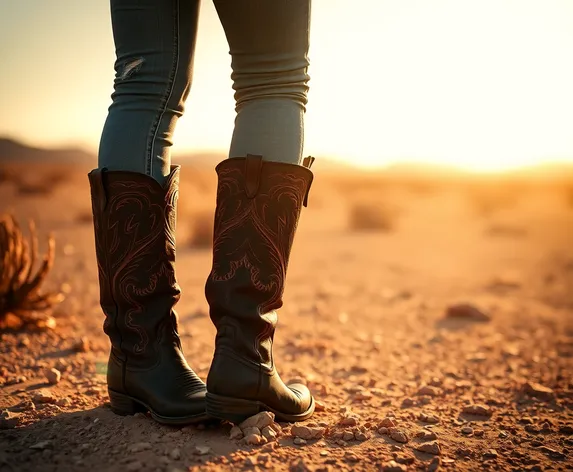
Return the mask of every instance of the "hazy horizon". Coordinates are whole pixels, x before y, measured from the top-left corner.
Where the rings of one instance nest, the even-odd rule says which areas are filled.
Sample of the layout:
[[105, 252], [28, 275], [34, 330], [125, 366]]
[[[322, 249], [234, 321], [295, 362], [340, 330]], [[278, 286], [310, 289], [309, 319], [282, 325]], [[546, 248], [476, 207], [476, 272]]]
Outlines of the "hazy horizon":
[[[488, 0], [484, 1], [361, 1], [350, 7], [342, 0], [313, 0], [310, 82], [305, 154], [323, 155], [355, 165], [378, 166], [406, 161], [460, 167], [470, 170], [494, 170], [529, 166], [550, 161], [573, 163], [573, 1]], [[95, 153], [112, 92], [114, 51], [107, 2], [84, 4], [70, 0], [24, 0], [0, 7], [0, 40], [11, 47], [0, 65], [0, 97], [4, 112], [0, 118], [0, 133], [38, 147], [78, 146]], [[234, 111], [227, 43], [211, 2], [203, 1], [202, 6], [193, 86], [185, 115], [179, 122], [175, 136], [174, 154], [206, 152], [225, 153], [232, 130]]]

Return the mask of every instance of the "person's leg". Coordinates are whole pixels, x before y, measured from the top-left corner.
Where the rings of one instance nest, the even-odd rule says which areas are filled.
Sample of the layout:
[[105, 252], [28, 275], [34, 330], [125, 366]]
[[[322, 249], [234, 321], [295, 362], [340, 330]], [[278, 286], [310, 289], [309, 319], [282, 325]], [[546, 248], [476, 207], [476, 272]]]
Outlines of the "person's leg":
[[217, 329], [214, 358], [207, 378], [206, 408], [208, 415], [237, 423], [262, 410], [272, 411], [281, 421], [303, 421], [314, 412], [314, 399], [306, 386], [298, 384], [285, 385], [276, 370], [272, 350], [278, 310], [281, 306], [289, 257], [301, 210], [305, 204], [313, 178], [310, 168], [312, 157], [299, 165], [303, 145], [302, 129], [307, 87], [307, 59], [310, 0], [215, 0], [233, 54], [233, 75], [238, 111], [230, 158], [217, 165], [218, 184], [213, 247], [213, 264], [205, 288], [211, 319]]
[[99, 167], [89, 174], [100, 291], [100, 304], [105, 317], [104, 330], [112, 342], [107, 372], [108, 391], [112, 410], [119, 414], [132, 414], [138, 411], [149, 411], [157, 421], [168, 424], [185, 424], [205, 419], [205, 385], [185, 361], [177, 328], [177, 315], [174, 308], [180, 297], [175, 271], [175, 228], [179, 175], [179, 166], [169, 167], [170, 137], [189, 88], [199, 5], [199, 0], [111, 0], [114, 33], [118, 51], [117, 72], [113, 101], [102, 138]]
[[183, 114], [184, 104], [190, 89], [200, 0], [111, 0], [111, 16], [116, 53], [114, 90], [111, 103], [100, 141], [98, 167], [113, 170], [125, 170], [149, 175], [163, 183], [170, 170], [170, 148], [177, 119]]
[[235, 93], [237, 115], [229, 153], [229, 157], [245, 156], [249, 154], [262, 155], [264, 160], [299, 164], [302, 155], [304, 139], [304, 117], [309, 77], [307, 73], [310, 24], [310, 0], [213, 0], [227, 38], [232, 58], [232, 76]]

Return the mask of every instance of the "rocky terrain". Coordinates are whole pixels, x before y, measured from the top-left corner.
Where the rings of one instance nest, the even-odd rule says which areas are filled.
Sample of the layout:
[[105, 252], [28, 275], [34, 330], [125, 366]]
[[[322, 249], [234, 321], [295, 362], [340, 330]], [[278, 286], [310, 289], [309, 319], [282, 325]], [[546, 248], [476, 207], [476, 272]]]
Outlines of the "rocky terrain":
[[[53, 232], [57, 245], [55, 266], [45, 288], [62, 292], [66, 299], [54, 310], [52, 328], [22, 331], [5, 329], [0, 333], [0, 471], [188, 471], [243, 470], [314, 471], [573, 471], [573, 181], [515, 181], [511, 177], [414, 180], [396, 176], [324, 173], [317, 161], [316, 178], [293, 251], [285, 298], [275, 339], [275, 356], [282, 378], [306, 382], [317, 399], [317, 411], [310, 420], [297, 424], [275, 423], [273, 415], [262, 413], [240, 425], [212, 423], [177, 428], [158, 425], [144, 414], [120, 418], [109, 410], [105, 381], [108, 341], [103, 335], [86, 173], [88, 169], [37, 165], [3, 170], [0, 186], [0, 212], [12, 212], [24, 226], [28, 217], [36, 220], [42, 251], [47, 233]], [[210, 267], [209, 237], [214, 199], [214, 172], [183, 169], [178, 232], [178, 277], [184, 293], [178, 308], [184, 351], [201, 378], [206, 376], [213, 351], [214, 331], [209, 319], [202, 288]]]

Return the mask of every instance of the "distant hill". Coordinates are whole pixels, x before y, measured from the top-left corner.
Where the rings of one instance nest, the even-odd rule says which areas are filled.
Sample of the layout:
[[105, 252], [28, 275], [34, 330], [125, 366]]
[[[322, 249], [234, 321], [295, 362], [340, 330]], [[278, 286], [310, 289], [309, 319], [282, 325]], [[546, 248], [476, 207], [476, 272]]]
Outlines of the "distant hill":
[[93, 164], [96, 157], [92, 154], [83, 150], [74, 148], [48, 149], [29, 146], [12, 139], [0, 137], [0, 163], [6, 163], [10, 162], [19, 163], [33, 162], [34, 163], [51, 161], [64, 163]]

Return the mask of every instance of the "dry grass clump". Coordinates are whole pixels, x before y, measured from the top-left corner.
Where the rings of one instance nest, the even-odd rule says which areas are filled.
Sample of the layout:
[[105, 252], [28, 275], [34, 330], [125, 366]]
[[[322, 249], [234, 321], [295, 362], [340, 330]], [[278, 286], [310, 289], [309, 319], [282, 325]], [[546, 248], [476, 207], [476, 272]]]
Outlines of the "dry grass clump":
[[356, 231], [369, 231], [390, 232], [395, 228], [396, 218], [396, 213], [387, 206], [377, 201], [359, 201], [352, 204], [349, 211], [349, 229]]
[[26, 240], [18, 224], [11, 215], [1, 215], [0, 220], [0, 329], [18, 329], [26, 327], [51, 328], [55, 327], [55, 321], [50, 315], [52, 308], [64, 298], [60, 293], [40, 293], [40, 287], [46, 278], [54, 263], [55, 251], [55, 240], [51, 235], [48, 240], [48, 250], [37, 272], [33, 275], [33, 271], [38, 255], [38, 241], [33, 221], [29, 223], [30, 241]]

